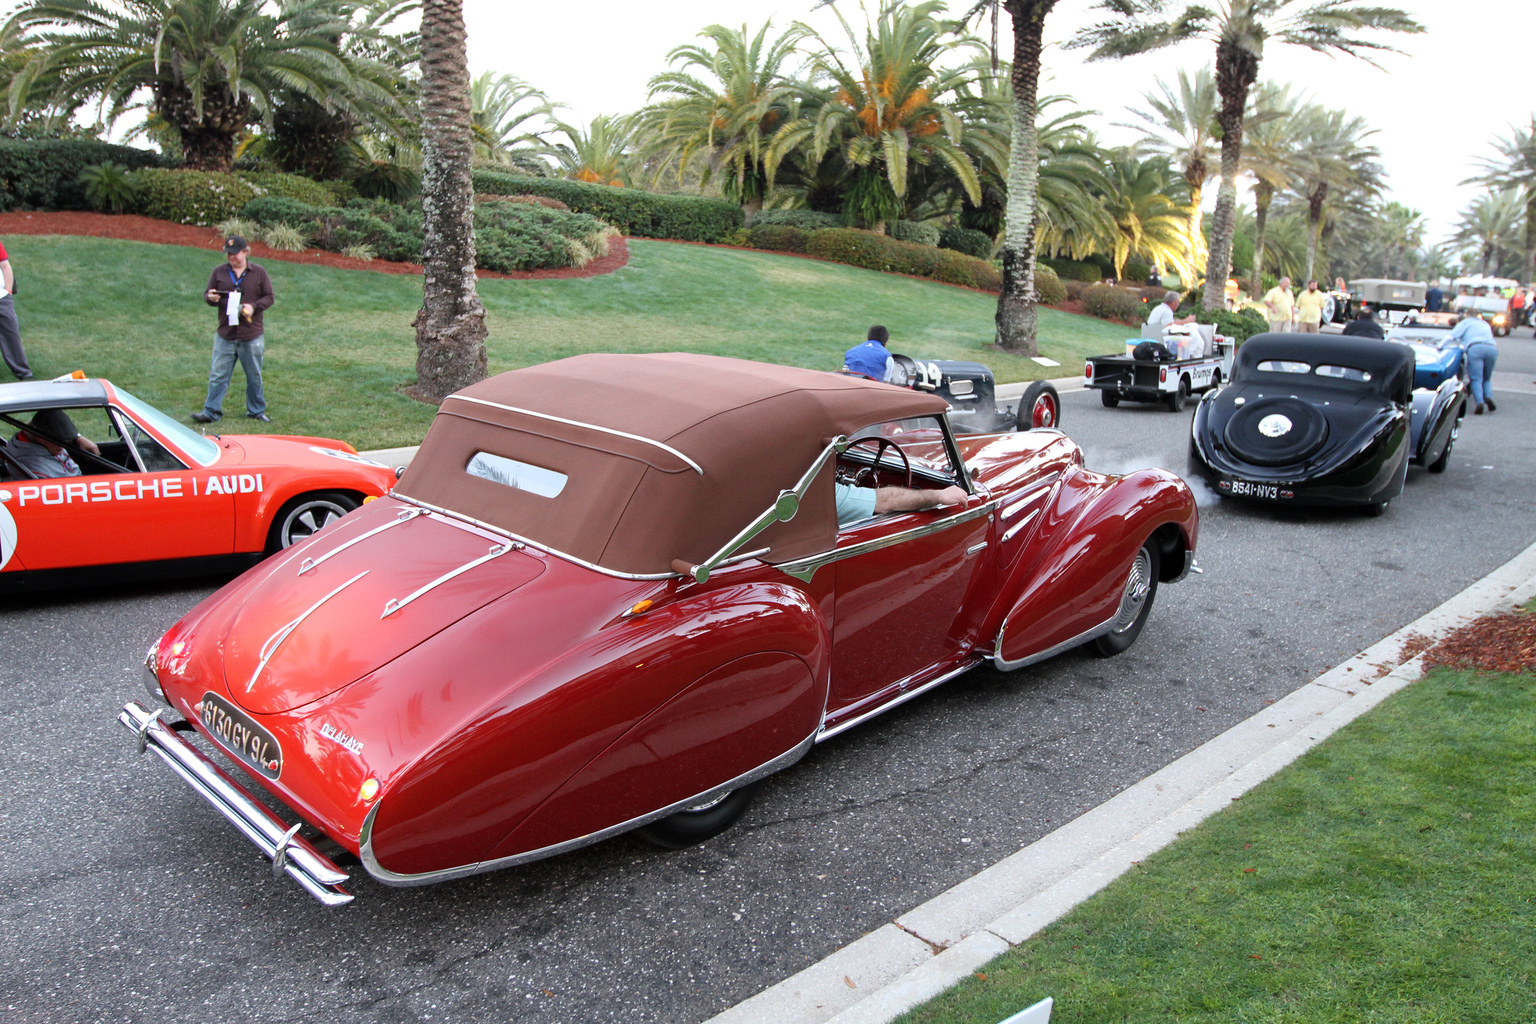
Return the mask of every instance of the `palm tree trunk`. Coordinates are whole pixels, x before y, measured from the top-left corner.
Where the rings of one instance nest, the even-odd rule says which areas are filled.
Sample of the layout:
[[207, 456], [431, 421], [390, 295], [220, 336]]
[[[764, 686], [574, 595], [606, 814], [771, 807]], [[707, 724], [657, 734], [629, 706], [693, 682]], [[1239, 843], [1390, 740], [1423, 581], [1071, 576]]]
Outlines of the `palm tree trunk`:
[[1536, 281], [1536, 187], [1527, 189], [1527, 197], [1525, 215], [1524, 244], [1524, 281], [1529, 282]]
[[1327, 182], [1319, 182], [1308, 195], [1308, 233], [1307, 237], [1305, 278], [1310, 281], [1314, 278], [1314, 268], [1318, 245], [1322, 232], [1322, 212], [1329, 186]]
[[1240, 165], [1244, 116], [1249, 90], [1257, 78], [1258, 56], [1223, 38], [1217, 45], [1216, 80], [1222, 106], [1218, 118], [1222, 133], [1221, 158], [1221, 181], [1212, 218], [1211, 243], [1206, 268], [1206, 284], [1201, 301], [1206, 310], [1224, 310], [1226, 281], [1231, 268], [1231, 257], [1236, 224], [1236, 183]]
[[1189, 258], [1192, 266], [1199, 266], [1208, 259], [1203, 232], [1203, 212], [1201, 206], [1203, 195], [1203, 182], [1197, 184], [1190, 182], [1191, 209], [1188, 222], [1189, 243]]
[[425, 0], [422, 6], [421, 39], [421, 108], [423, 123], [423, 172], [421, 189], [424, 219], [424, 302], [415, 319], [418, 352], [416, 394], [424, 400], [438, 402], [451, 393], [487, 376], [485, 312], [477, 296], [473, 226], [471, 102], [462, 0]]
[[1013, 123], [1008, 172], [1008, 189], [1004, 242], [1002, 251], [1003, 279], [996, 313], [997, 343], [1002, 349], [1031, 356], [1038, 354], [1038, 298], [1035, 282], [1035, 237], [1038, 214], [1039, 157], [1036, 118], [1041, 51], [1043, 46], [1043, 23], [1057, 0], [1004, 0], [1013, 24], [1014, 53], [1011, 80], [1013, 99]]
[[1262, 279], [1268, 211], [1276, 190], [1275, 186], [1261, 179], [1255, 185], [1253, 190], [1255, 205], [1255, 226], [1254, 259], [1251, 273], [1256, 296], [1263, 291]]

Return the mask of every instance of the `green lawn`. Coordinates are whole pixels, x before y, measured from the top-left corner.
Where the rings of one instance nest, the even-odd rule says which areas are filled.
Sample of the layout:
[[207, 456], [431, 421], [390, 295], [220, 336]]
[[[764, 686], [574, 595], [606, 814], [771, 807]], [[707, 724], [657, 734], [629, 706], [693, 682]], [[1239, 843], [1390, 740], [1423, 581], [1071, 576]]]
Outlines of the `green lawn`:
[[992, 1024], [1048, 995], [1055, 998], [1054, 1020], [1079, 1024], [1130, 1021], [1320, 1024], [1359, 1022], [1526, 1024], [1536, 1019], [1536, 790], [1536, 677], [1437, 670], [1388, 701], [1026, 943], [998, 959], [954, 991], [900, 1019], [906, 1024]]
[[[495, 372], [588, 351], [697, 351], [828, 369], [840, 367], [842, 351], [862, 340], [871, 322], [890, 326], [894, 350], [922, 357], [976, 359], [992, 366], [1000, 382], [1076, 374], [1085, 355], [1120, 349], [1128, 328], [1052, 310], [1041, 310], [1042, 353], [1063, 364], [1052, 368], [992, 350], [994, 296], [796, 257], [653, 241], [631, 241], [631, 263], [613, 274], [577, 280], [482, 280], [479, 292], [488, 312], [490, 368]], [[18, 275], [17, 311], [30, 360], [40, 378], [81, 369], [107, 378], [183, 418], [199, 407], [204, 396], [214, 315], [200, 297], [216, 256], [205, 251], [106, 239], [14, 236], [5, 240]], [[417, 278], [269, 261], [278, 302], [267, 317], [266, 388], [273, 424], [263, 430], [341, 436], [363, 449], [418, 443], [434, 411], [398, 392], [415, 377], [413, 316], [422, 298]], [[257, 426], [242, 417], [242, 375], [237, 371], [220, 430], [243, 433]]]

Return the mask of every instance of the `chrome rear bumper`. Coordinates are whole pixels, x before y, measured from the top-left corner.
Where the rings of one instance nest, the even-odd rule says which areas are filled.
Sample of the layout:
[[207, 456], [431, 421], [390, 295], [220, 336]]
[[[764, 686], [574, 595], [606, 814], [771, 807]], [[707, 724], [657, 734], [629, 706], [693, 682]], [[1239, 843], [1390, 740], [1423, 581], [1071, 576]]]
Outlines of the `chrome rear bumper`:
[[274, 878], [286, 873], [320, 902], [330, 907], [349, 903], [354, 897], [341, 887], [349, 875], [298, 833], [302, 825], [289, 825], [246, 792], [244, 788], [206, 756], [159, 719], [159, 711], [152, 712], [136, 701], [127, 703], [117, 720], [136, 736], [139, 752], [153, 751], [272, 861]]

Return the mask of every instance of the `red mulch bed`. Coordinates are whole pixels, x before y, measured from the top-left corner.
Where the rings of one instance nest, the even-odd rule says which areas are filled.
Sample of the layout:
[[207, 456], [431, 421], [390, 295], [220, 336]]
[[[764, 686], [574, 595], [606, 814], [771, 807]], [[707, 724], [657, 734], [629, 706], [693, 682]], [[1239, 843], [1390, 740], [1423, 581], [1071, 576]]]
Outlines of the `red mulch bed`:
[[[222, 238], [214, 234], [211, 228], [182, 225], [135, 215], [115, 215], [76, 211], [30, 212], [13, 211], [0, 214], [0, 235], [67, 235], [104, 237], [183, 246], [218, 251], [222, 246]], [[345, 269], [420, 276], [424, 269], [417, 264], [377, 260], [365, 261], [318, 249], [295, 252], [275, 250], [260, 242], [252, 242], [251, 253], [255, 259], [312, 264]], [[483, 270], [476, 272], [479, 278], [530, 280], [585, 278], [608, 273], [627, 264], [629, 257], [626, 238], [611, 238], [608, 255], [593, 260], [584, 267], [505, 273]]]
[[1426, 669], [1443, 665], [1504, 673], [1536, 673], [1536, 614], [1522, 611], [1514, 611], [1485, 617], [1455, 632], [1430, 651], [1425, 658]]

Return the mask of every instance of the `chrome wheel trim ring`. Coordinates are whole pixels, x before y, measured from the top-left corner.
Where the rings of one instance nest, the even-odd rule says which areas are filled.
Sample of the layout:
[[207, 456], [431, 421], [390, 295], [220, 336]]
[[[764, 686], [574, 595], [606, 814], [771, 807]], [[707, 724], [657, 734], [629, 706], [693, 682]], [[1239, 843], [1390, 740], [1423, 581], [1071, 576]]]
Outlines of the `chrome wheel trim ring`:
[[1151, 586], [1151, 560], [1148, 550], [1144, 547], [1139, 550], [1128, 574], [1122, 593], [1119, 609], [1111, 628], [1113, 634], [1125, 633], [1136, 621], [1146, 603]]

